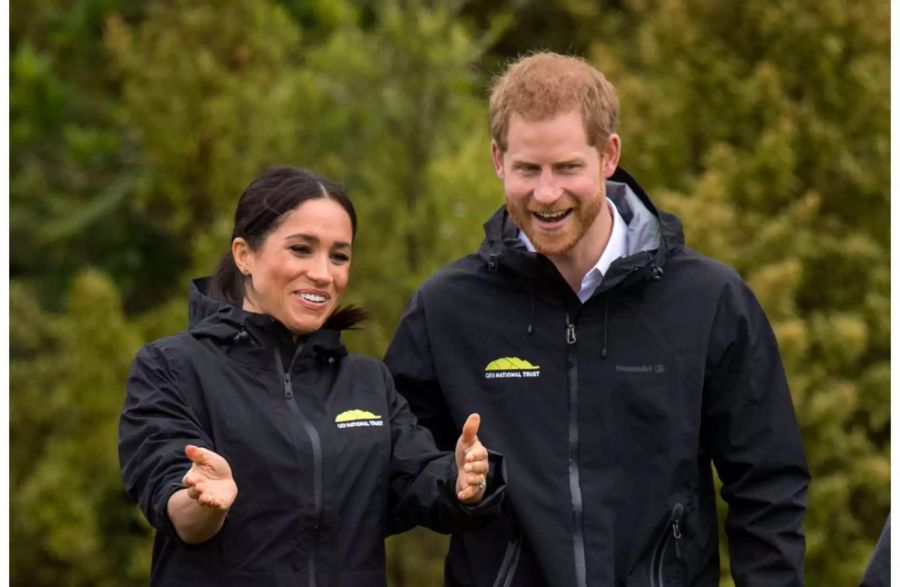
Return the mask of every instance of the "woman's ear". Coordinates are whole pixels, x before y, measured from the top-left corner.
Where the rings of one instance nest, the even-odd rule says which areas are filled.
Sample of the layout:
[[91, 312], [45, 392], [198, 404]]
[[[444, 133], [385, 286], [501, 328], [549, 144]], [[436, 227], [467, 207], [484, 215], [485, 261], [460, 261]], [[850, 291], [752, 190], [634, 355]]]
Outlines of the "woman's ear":
[[232, 253], [235, 264], [240, 272], [245, 276], [251, 276], [253, 269], [253, 252], [246, 240], [241, 237], [236, 237], [232, 243]]

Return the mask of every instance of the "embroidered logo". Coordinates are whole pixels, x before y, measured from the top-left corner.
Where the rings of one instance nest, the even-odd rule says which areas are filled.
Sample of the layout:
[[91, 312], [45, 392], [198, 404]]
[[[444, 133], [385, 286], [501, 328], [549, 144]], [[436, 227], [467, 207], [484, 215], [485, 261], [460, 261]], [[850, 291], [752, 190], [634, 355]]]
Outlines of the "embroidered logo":
[[490, 362], [485, 368], [485, 379], [504, 378], [531, 378], [540, 376], [540, 366], [531, 364], [529, 361], [515, 357], [503, 357]]
[[335, 419], [336, 427], [340, 429], [355, 427], [362, 427], [383, 426], [383, 422], [382, 417], [371, 412], [358, 409], [341, 412]]
[[666, 370], [664, 364], [646, 365], [616, 365], [616, 371], [620, 373], [643, 374], [664, 374]]

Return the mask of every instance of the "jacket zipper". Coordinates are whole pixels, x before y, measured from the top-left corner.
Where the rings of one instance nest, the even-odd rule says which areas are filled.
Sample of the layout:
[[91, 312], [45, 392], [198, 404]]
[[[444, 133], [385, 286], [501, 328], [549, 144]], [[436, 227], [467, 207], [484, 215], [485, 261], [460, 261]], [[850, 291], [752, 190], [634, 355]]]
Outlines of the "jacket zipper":
[[578, 416], [578, 386], [577, 359], [575, 345], [577, 340], [575, 323], [571, 321], [567, 312], [566, 317], [566, 357], [569, 400], [569, 484], [572, 503], [572, 512], [576, 583], [576, 587], [586, 587], [586, 558], [584, 544], [583, 519], [583, 504], [580, 483], [580, 470], [578, 460], [579, 437]]
[[279, 350], [275, 348], [275, 359], [282, 378], [285, 399], [291, 412], [297, 416], [312, 445], [313, 455], [314, 513], [312, 531], [312, 546], [310, 554], [308, 571], [310, 587], [317, 587], [316, 555], [322, 507], [323, 459], [320, 436], [314, 426], [300, 409], [295, 399], [292, 387], [291, 372], [294, 362], [303, 348], [299, 346], [287, 370], [284, 369]]
[[508, 544], [496, 578], [492, 587], [510, 587], [517, 568], [521, 550], [521, 541], [517, 533], [516, 535]]
[[652, 554], [650, 568], [650, 587], [665, 587], [663, 571], [665, 564], [665, 556], [669, 545], [674, 539], [675, 555], [677, 560], [682, 561], [682, 531], [681, 524], [685, 510], [681, 503], [676, 503], [673, 507], [667, 523]]

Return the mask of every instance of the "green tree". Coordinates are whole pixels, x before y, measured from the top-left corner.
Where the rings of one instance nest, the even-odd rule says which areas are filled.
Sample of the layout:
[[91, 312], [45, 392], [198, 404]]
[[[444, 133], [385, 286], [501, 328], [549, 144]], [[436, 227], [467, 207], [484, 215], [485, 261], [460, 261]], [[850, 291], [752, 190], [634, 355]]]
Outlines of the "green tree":
[[118, 9], [128, 18], [139, 18], [140, 4], [110, 0], [44, 1], [39, 3], [14, 1], [11, 8], [10, 93], [10, 277], [34, 283], [33, 291], [47, 306], [59, 308], [64, 292], [76, 272], [89, 263], [115, 275], [118, 284], [130, 294], [156, 295], [161, 269], [176, 256], [128, 206], [128, 196], [137, 175], [133, 148], [126, 129], [118, 123], [118, 87], [111, 75], [100, 39], [105, 14]]
[[119, 473], [116, 446], [118, 416], [124, 400], [123, 384], [128, 366], [139, 343], [139, 334], [124, 316], [115, 284], [96, 271], [86, 271], [76, 280], [67, 297], [65, 314], [48, 313], [39, 307], [31, 290], [14, 283], [10, 290], [11, 337], [10, 386], [12, 392], [10, 439], [10, 487], [11, 533], [10, 564], [13, 585], [89, 585], [110, 587], [145, 582], [149, 568], [147, 526], [134, 506], [126, 502]]

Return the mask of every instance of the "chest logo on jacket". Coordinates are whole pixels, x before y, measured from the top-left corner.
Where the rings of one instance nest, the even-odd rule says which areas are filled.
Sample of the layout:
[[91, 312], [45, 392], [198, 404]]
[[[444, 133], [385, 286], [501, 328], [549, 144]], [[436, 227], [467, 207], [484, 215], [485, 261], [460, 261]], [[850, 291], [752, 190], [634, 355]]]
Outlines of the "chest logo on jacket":
[[616, 371], [620, 373], [639, 374], [653, 374], [660, 375], [665, 373], [666, 369], [663, 364], [656, 364], [652, 365], [646, 364], [641, 365], [616, 365]]
[[358, 427], [362, 427], [383, 426], [383, 422], [382, 417], [371, 412], [357, 409], [341, 412], [335, 419], [336, 427], [340, 429]]
[[491, 361], [485, 368], [485, 379], [506, 378], [532, 378], [540, 376], [540, 366], [531, 364], [529, 361], [516, 357], [504, 357]]

